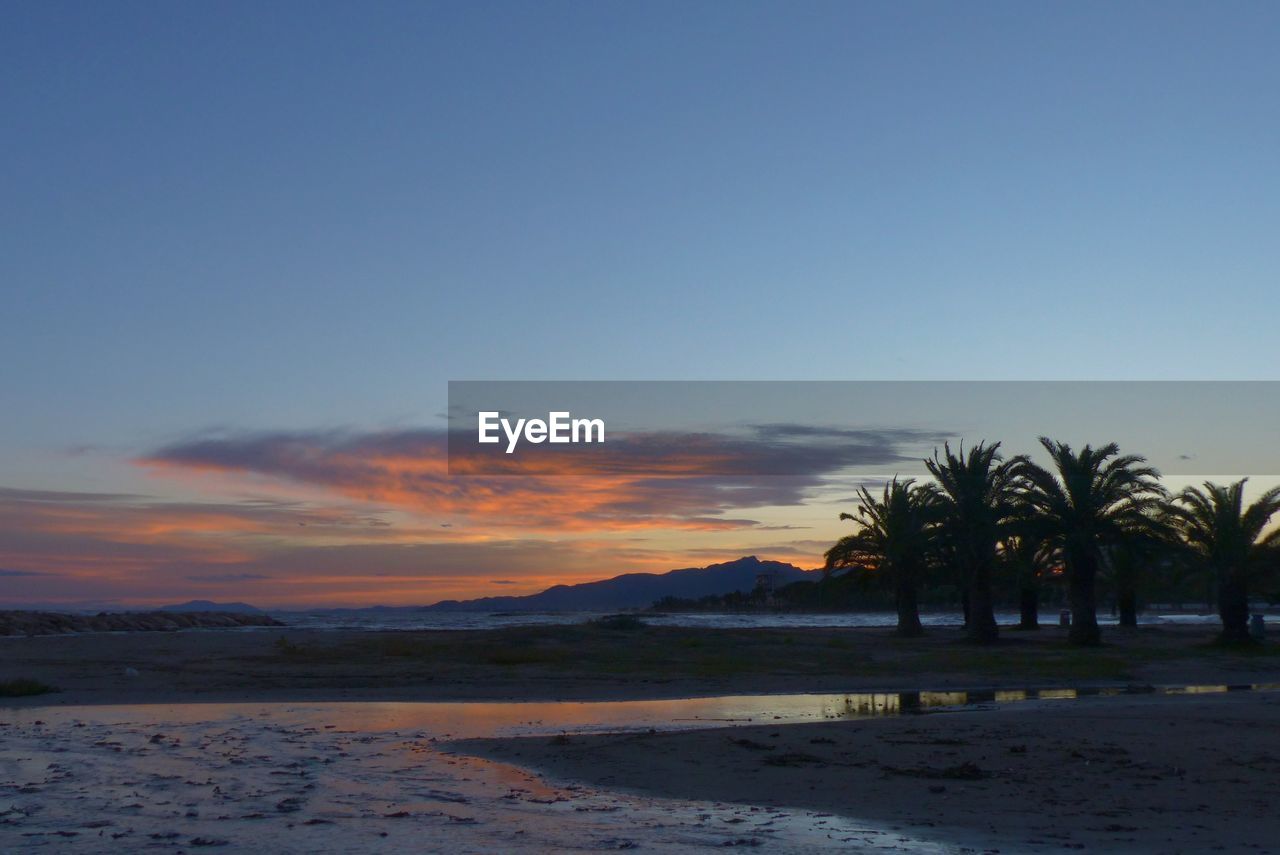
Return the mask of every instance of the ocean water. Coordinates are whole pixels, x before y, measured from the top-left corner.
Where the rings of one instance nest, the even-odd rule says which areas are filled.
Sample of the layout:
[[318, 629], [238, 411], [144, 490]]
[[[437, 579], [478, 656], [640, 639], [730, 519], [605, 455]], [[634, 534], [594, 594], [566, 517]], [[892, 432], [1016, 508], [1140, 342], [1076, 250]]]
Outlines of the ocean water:
[[[559, 612], [438, 612], [425, 609], [371, 609], [363, 610], [271, 611], [272, 616], [292, 627], [327, 630], [350, 629], [379, 630], [474, 630], [517, 626], [578, 624], [597, 619], [613, 613], [589, 611]], [[652, 626], [716, 628], [826, 628], [893, 627], [896, 622], [896, 613], [870, 611], [822, 614], [802, 613], [641, 613], [635, 615]], [[1220, 619], [1213, 613], [1152, 613], [1139, 615], [1139, 625], [1216, 624]], [[922, 613], [921, 622], [927, 627], [960, 627], [962, 620], [957, 612]], [[1002, 625], [1016, 625], [1020, 617], [1014, 612], [997, 612], [997, 621]], [[1057, 625], [1057, 610], [1048, 610], [1041, 613], [1041, 625]], [[1119, 619], [1106, 613], [1099, 615], [1099, 624], [1116, 625]]]

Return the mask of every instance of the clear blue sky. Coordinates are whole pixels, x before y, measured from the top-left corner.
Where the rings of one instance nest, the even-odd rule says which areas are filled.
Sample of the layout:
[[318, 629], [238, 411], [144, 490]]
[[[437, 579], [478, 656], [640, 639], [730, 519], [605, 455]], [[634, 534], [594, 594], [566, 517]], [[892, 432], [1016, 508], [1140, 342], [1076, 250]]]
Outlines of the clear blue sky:
[[675, 3], [69, 4], [9, 3], [0, 32], [4, 115], [0, 255], [7, 308], [2, 318], [8, 442], [83, 437], [87, 415], [107, 437], [124, 440], [140, 429], [249, 422], [275, 426], [430, 416], [449, 377], [1276, 377], [1268, 352], [1280, 298], [1280, 109], [1280, 8], [1268, 3]]
[[1273, 3], [1085, 2], [80, 3], [8, 2], [0, 25], [0, 288], [1, 467], [19, 487], [108, 488], [109, 477], [54, 459], [66, 446], [97, 445], [132, 454], [199, 430], [414, 426], [436, 418], [450, 378], [1274, 378], [1280, 219], [1280, 7]]

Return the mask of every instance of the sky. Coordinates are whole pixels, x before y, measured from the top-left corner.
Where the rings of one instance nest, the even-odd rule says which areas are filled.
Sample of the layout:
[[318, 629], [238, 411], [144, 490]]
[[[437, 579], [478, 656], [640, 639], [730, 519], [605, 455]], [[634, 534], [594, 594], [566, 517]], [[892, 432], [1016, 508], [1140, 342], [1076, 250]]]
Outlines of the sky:
[[[448, 380], [875, 380], [1104, 379], [1273, 380], [1280, 213], [1279, 7], [1265, 2], [345, 3], [13, 3], [0, 11], [0, 294], [0, 602], [153, 604], [199, 597], [281, 605], [400, 603], [535, 590], [548, 583], [708, 563], [751, 552], [813, 566], [838, 529], [832, 470], [788, 490], [730, 491], [668, 486], [640, 502], [635, 484], [479, 488], [450, 480], [429, 437], [444, 426]], [[541, 520], [503, 513], [524, 503], [561, 508]], [[257, 456], [181, 453], [204, 441]], [[324, 461], [327, 478], [301, 476], [296, 461]], [[354, 458], [377, 471], [331, 465]]]

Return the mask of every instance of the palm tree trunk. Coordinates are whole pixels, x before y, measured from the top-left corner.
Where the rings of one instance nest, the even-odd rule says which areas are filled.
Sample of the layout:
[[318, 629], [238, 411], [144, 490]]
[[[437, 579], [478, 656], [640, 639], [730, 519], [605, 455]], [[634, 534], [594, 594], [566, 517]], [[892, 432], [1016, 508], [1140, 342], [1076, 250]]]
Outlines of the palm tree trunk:
[[991, 586], [991, 569], [989, 565], [984, 564], [975, 571], [969, 590], [969, 611], [966, 627], [966, 639], [976, 643], [989, 644], [997, 641], [999, 633], [995, 619]]
[[1101, 638], [1096, 615], [1096, 592], [1097, 558], [1086, 549], [1080, 549], [1068, 557], [1068, 582], [1072, 621], [1068, 637], [1070, 643], [1083, 646], [1092, 646], [1100, 643]]
[[1137, 593], [1131, 588], [1126, 586], [1121, 588], [1117, 595], [1119, 615], [1119, 625], [1123, 627], [1137, 627]]
[[1228, 643], [1248, 643], [1252, 640], [1248, 631], [1249, 614], [1247, 588], [1242, 579], [1236, 574], [1224, 574], [1223, 582], [1219, 585], [1219, 612], [1223, 626], [1221, 641]]
[[914, 585], [906, 581], [900, 581], [897, 588], [896, 597], [897, 610], [898, 614], [897, 635], [905, 637], [917, 637], [925, 634], [919, 617], [917, 593]]
[[1024, 584], [1020, 590], [1020, 621], [1019, 628], [1023, 630], [1039, 630], [1038, 620], [1039, 590], [1036, 584]]

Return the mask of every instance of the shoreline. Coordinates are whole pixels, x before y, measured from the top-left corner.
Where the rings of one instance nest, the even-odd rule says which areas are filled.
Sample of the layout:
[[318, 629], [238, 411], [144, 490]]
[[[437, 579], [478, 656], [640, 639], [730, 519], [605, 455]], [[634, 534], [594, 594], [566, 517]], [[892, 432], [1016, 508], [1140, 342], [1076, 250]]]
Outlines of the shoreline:
[[[883, 629], [719, 629], [553, 626], [474, 631], [350, 631], [278, 629], [7, 638], [0, 680], [24, 677], [58, 685], [61, 693], [0, 699], [0, 716], [33, 745], [78, 745], [81, 724], [38, 731], [36, 719], [99, 721], [83, 750], [109, 751], [115, 719], [139, 732], [137, 750], [158, 751], [147, 740], [211, 716], [274, 746], [280, 721], [313, 722], [293, 733], [390, 744], [401, 732], [417, 734], [417, 750], [446, 752], [442, 763], [495, 763], [544, 787], [571, 794], [598, 793], [603, 810], [658, 798], [662, 811], [700, 805], [691, 822], [711, 808], [745, 839], [766, 841], [773, 811], [789, 812], [805, 828], [820, 830], [824, 822], [957, 847], [1049, 852], [1066, 848], [1150, 852], [1267, 848], [1280, 832], [1269, 794], [1280, 768], [1280, 690], [1226, 691], [1228, 685], [1280, 683], [1280, 643], [1246, 650], [1217, 647], [1203, 625], [1110, 631], [1102, 648], [1072, 649], [1059, 628], [1015, 634], [991, 648], [965, 644], [958, 629], [902, 640]], [[1218, 694], [1143, 694], [1009, 702], [1024, 689], [1120, 688], [1130, 684], [1223, 686]], [[902, 713], [900, 692], [952, 693], [939, 701], [976, 704]], [[640, 701], [636, 709], [513, 708], [514, 703]], [[377, 709], [363, 704], [488, 701], [494, 709]], [[195, 708], [222, 704], [292, 706], [252, 712]], [[724, 704], [663, 704], [666, 700], [702, 698]], [[415, 809], [388, 805], [382, 819]], [[320, 820], [353, 821], [349, 814], [322, 814]], [[858, 707], [873, 693], [871, 716]], [[771, 706], [768, 697], [801, 694]], [[766, 696], [739, 705], [738, 696]]]
[[1268, 849], [1280, 832], [1280, 823], [1269, 794], [1280, 763], [1280, 692], [1035, 702], [995, 708], [799, 724], [755, 724], [719, 729], [462, 740], [450, 744], [457, 751], [535, 771], [549, 782], [572, 782], [641, 795], [828, 813], [879, 824], [892, 830], [949, 841], [982, 839], [983, 845], [1025, 851], [1116, 850], [1151, 852]]

